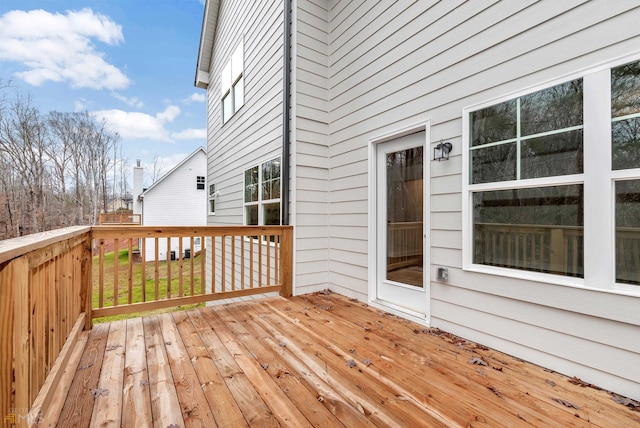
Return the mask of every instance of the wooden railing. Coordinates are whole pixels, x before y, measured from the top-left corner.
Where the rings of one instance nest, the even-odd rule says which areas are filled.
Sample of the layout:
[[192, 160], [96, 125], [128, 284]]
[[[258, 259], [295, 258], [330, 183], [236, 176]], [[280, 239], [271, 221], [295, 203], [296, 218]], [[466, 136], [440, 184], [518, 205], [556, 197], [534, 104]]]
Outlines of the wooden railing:
[[107, 213], [105, 214], [99, 214], [99, 225], [141, 225], [141, 214], [123, 213]]
[[67, 228], [0, 242], [0, 377], [0, 415], [6, 425], [31, 426], [46, 416], [53, 398], [54, 387], [60, 380], [75, 344], [83, 329], [88, 329], [96, 317], [122, 314], [276, 291], [285, 296], [291, 295], [292, 279], [292, 226], [258, 227], [171, 227], [96, 226]]
[[[94, 288], [96, 292], [93, 317], [109, 316], [263, 293], [277, 291], [284, 295], [291, 295], [292, 228], [285, 226], [262, 227], [252, 226], [238, 226], [212, 227], [93, 227], [98, 257], [94, 274]], [[113, 252], [113, 262], [107, 258], [105, 248], [108, 244]]]
[[[38, 411], [29, 419], [28, 413], [31, 408], [46, 406], [48, 397], [37, 395], [45, 383], [56, 384], [72, 348], [80, 332], [90, 325], [90, 287], [86, 287], [91, 281], [91, 227], [73, 227], [0, 242], [0, 385], [0, 413], [5, 423], [21, 426], [36, 422]], [[56, 375], [48, 377], [51, 371]]]

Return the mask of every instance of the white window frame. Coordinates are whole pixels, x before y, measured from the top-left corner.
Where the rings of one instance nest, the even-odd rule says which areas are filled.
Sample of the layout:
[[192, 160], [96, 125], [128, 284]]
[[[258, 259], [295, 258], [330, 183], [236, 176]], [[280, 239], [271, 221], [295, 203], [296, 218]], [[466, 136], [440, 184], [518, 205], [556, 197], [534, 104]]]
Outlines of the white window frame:
[[[546, 283], [598, 290], [629, 295], [640, 295], [640, 286], [615, 282], [615, 182], [621, 180], [640, 179], [640, 169], [612, 170], [611, 156], [611, 69], [621, 65], [640, 60], [640, 52], [603, 63], [512, 93], [463, 108], [462, 113], [463, 130], [462, 141], [462, 236], [463, 270], [468, 271]], [[470, 184], [471, 164], [470, 148], [471, 124], [470, 116], [472, 112], [582, 77], [584, 93], [583, 174], [486, 183]], [[542, 186], [584, 184], [584, 278], [573, 277], [478, 264], [473, 264], [473, 211], [472, 196], [474, 192], [498, 190], [532, 188]]]
[[[247, 226], [247, 212], [246, 208], [249, 206], [258, 206], [258, 226], [264, 226], [264, 206], [267, 205], [276, 203], [280, 204], [279, 221], [280, 226], [282, 223], [282, 209], [281, 198], [265, 199], [267, 200], [262, 199], [263, 169], [263, 165], [269, 162], [271, 162], [282, 159], [279, 155], [277, 157], [265, 160], [257, 164], [243, 170], [243, 186], [242, 190], [243, 212], [243, 224]], [[245, 202], [245, 193], [247, 184], [246, 181], [246, 172], [257, 167], [258, 169], [258, 201]], [[282, 193], [282, 169], [280, 169], [280, 196]]]
[[[241, 41], [234, 51], [222, 70], [220, 79], [221, 83], [221, 93], [220, 102], [222, 123], [225, 124], [244, 104], [244, 58], [243, 41]], [[224, 102], [228, 97], [231, 107], [228, 118], [225, 114]], [[242, 99], [237, 99], [240, 94]]]
[[208, 203], [208, 207], [207, 207], [209, 216], [210, 215], [215, 215], [215, 208], [211, 211], [211, 202], [213, 202], [215, 207], [215, 203], [218, 196], [218, 193], [216, 189], [216, 184], [214, 183], [210, 183], [209, 186]]

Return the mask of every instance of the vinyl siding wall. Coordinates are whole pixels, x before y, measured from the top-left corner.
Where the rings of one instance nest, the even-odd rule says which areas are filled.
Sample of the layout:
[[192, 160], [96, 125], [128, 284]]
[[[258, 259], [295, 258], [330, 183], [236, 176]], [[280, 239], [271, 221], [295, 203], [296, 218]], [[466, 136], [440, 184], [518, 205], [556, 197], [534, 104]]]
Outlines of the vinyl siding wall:
[[[368, 227], [368, 141], [429, 119], [431, 123], [431, 147], [443, 139], [454, 144], [449, 162], [431, 162], [430, 230], [431, 325], [634, 398], [640, 398], [640, 310], [640, 297], [462, 271], [462, 108], [489, 100], [640, 50], [640, 10], [636, 1], [460, 1], [384, 2], [332, 0], [329, 4], [328, 201], [328, 282], [333, 291], [366, 298], [368, 287]], [[313, 141], [323, 141], [325, 113], [300, 104], [299, 109], [315, 114]], [[449, 266], [450, 278], [447, 284], [435, 282], [435, 266]], [[316, 76], [305, 68], [307, 58], [299, 60], [299, 75]], [[300, 121], [297, 126], [298, 140], [307, 136]]]
[[[206, 176], [206, 154], [200, 149], [197, 153], [163, 178], [155, 186], [144, 193], [142, 226], [204, 226], [206, 222], [207, 198], [206, 184], [204, 190], [197, 190], [197, 176]], [[147, 261], [155, 259], [155, 245], [153, 239], [146, 239], [145, 253]], [[166, 260], [168, 251], [166, 239], [161, 239], [158, 248], [160, 260]], [[170, 250], [179, 251], [179, 239], [173, 239]], [[184, 240], [184, 248], [188, 248], [189, 244]], [[191, 252], [199, 251], [195, 249]]]
[[329, 244], [328, 235], [329, 222], [328, 209], [329, 195], [328, 191], [329, 181], [329, 115], [328, 104], [329, 96], [328, 79], [329, 44], [328, 24], [329, 15], [327, 0], [301, 0], [296, 2], [292, 17], [294, 34], [292, 52], [293, 111], [292, 144], [292, 222], [295, 226], [295, 294], [302, 294], [327, 288]]
[[[221, 2], [214, 44], [208, 91], [208, 183], [215, 183], [219, 195], [216, 201], [216, 214], [208, 216], [208, 224], [214, 225], [231, 224], [243, 224], [243, 178], [245, 170], [281, 155], [282, 148], [283, 38], [283, 6], [281, 2], [257, 2], [249, 0], [231, 0]], [[223, 126], [221, 115], [221, 89], [220, 73], [236, 48], [243, 40], [244, 46], [244, 104]]]

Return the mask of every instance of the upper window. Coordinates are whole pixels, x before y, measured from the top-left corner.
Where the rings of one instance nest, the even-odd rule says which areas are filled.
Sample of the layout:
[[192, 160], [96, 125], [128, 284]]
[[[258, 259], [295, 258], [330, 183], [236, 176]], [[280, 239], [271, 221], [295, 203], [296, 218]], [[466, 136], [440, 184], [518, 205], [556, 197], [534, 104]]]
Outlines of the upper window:
[[611, 96], [612, 103], [611, 107], [612, 127], [612, 166], [614, 170], [620, 170], [640, 167], [640, 61], [612, 69], [611, 74], [612, 89]]
[[203, 176], [197, 176], [196, 185], [197, 190], [204, 190], [205, 188], [205, 177]]
[[471, 113], [471, 184], [501, 181], [516, 180], [583, 173], [583, 81], [579, 79], [476, 111]]
[[231, 58], [226, 64], [221, 74], [221, 94], [222, 120], [224, 124], [244, 105], [244, 92], [243, 45], [241, 42], [233, 53]]
[[[640, 61], [605, 70], [592, 72], [580, 78], [494, 104], [467, 111], [467, 138], [468, 180], [465, 184], [468, 245], [463, 245], [466, 266], [473, 264], [583, 278], [585, 284], [606, 288], [640, 285]], [[611, 278], [609, 286], [602, 284], [601, 277]], [[602, 108], [608, 97], [612, 108]]]
[[281, 189], [280, 178], [280, 158], [277, 158], [248, 169], [244, 171], [244, 191], [245, 225], [281, 225], [280, 200], [280, 193]]

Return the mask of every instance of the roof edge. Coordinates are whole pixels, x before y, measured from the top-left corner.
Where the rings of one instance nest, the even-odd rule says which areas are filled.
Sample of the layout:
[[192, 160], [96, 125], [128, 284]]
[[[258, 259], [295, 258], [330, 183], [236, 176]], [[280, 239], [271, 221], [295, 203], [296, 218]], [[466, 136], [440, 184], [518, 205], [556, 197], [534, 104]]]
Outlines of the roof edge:
[[196, 150], [186, 157], [169, 171], [161, 176], [161, 177], [150, 186], [141, 193], [140, 196], [144, 197], [144, 195], [148, 193], [166, 178], [169, 176], [197, 154], [197, 153], [201, 151], [206, 155], [206, 150], [201, 146]]
[[205, 44], [209, 39], [214, 40], [217, 27], [218, 14], [221, 0], [205, 0], [205, 5], [200, 39], [198, 53], [194, 82], [194, 86], [205, 89], [207, 89], [209, 81], [209, 77], [210, 65], [213, 52], [212, 49], [206, 49]]

